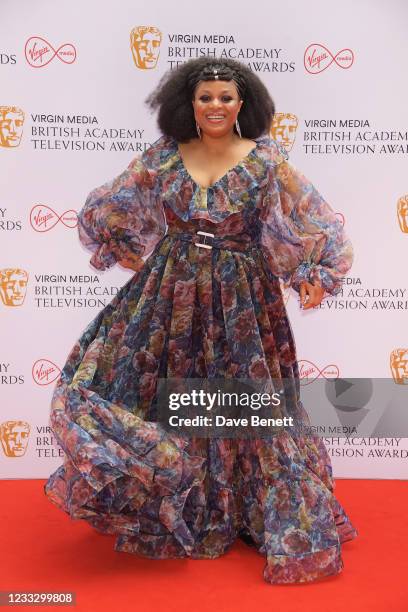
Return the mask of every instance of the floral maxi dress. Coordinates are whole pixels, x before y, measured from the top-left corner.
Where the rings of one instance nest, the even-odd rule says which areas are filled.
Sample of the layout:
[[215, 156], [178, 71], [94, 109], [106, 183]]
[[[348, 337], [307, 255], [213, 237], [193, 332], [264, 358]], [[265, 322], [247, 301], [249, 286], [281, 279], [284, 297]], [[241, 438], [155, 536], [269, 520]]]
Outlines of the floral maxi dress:
[[[71, 350], [52, 396], [50, 424], [60, 447], [65, 451], [64, 462], [44, 484], [47, 497], [73, 519], [85, 519], [99, 532], [117, 535], [114, 549], [152, 558], [216, 558], [227, 551], [241, 532], [252, 538], [257, 551], [266, 558], [263, 576], [268, 583], [308, 582], [342, 571], [341, 544], [358, 534], [335, 496], [330, 458], [321, 437], [290, 435], [286, 430], [270, 439], [183, 438], [167, 430], [153, 416], [157, 378], [299, 378], [295, 345], [281, 290], [282, 279], [298, 292], [303, 279], [322, 286], [334, 296], [353, 261], [352, 246], [335, 214], [315, 188], [290, 162], [284, 149], [268, 135], [257, 138], [252, 151], [211, 186], [203, 189], [188, 173], [175, 140], [163, 135], [119, 176], [91, 192], [78, 216], [79, 239], [92, 253], [90, 264], [97, 270], [106, 270], [118, 262], [136, 271], [107, 306], [90, 322]], [[202, 239], [197, 230], [213, 234], [211, 249], [196, 246]]]

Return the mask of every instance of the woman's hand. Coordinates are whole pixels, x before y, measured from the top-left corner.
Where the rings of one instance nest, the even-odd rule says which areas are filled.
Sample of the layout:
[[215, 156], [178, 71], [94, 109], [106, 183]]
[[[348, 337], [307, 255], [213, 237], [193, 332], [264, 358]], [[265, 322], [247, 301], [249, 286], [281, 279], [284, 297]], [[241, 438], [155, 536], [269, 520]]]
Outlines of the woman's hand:
[[[321, 286], [311, 284], [305, 281], [300, 284], [300, 295], [301, 309], [307, 309], [319, 305], [323, 298], [325, 291]], [[306, 301], [307, 294], [309, 299]]]

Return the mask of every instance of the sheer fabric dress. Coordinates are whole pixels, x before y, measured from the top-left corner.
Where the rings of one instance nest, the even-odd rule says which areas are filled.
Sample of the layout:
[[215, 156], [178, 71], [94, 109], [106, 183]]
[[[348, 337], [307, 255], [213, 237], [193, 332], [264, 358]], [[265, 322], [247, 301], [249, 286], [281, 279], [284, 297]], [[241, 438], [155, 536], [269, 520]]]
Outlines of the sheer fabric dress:
[[[282, 279], [297, 292], [303, 279], [322, 285], [331, 296], [337, 294], [353, 260], [353, 248], [333, 210], [304, 175], [289, 162], [285, 150], [267, 135], [256, 139], [252, 151], [209, 188], [201, 188], [186, 171], [175, 140], [163, 135], [142, 155], [134, 159], [119, 176], [91, 192], [78, 215], [79, 241], [92, 252], [90, 265], [104, 271], [118, 262], [131, 264], [135, 271], [111, 302], [96, 315], [73, 346], [53, 392], [49, 422], [65, 456], [63, 464], [49, 477], [44, 490], [50, 500], [74, 519], [84, 519], [98, 531], [116, 535], [114, 550], [155, 558], [215, 558], [227, 552], [241, 531], [251, 536], [257, 551], [265, 557], [264, 578], [269, 583], [309, 582], [342, 571], [341, 544], [358, 534], [335, 495], [330, 458], [321, 437], [292, 435], [285, 431], [271, 439], [183, 438], [166, 430], [155, 418], [154, 403], [158, 378], [299, 378], [295, 344], [281, 289]], [[213, 233], [212, 249], [198, 248], [198, 230]]]

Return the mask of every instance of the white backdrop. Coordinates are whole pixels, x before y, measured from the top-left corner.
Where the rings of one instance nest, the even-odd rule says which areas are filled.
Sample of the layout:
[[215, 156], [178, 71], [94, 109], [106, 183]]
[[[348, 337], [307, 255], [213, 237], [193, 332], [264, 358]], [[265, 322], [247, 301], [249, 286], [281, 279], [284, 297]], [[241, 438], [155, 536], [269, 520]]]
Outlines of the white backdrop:
[[[131, 159], [159, 136], [155, 119], [144, 106], [144, 100], [166, 70], [191, 57], [222, 54], [248, 63], [268, 86], [278, 111], [271, 133], [287, 147], [290, 161], [305, 173], [342, 219], [355, 248], [355, 262], [345, 282], [342, 296], [326, 297], [319, 308], [301, 312], [294, 292], [288, 294], [287, 308], [295, 334], [300, 366], [317, 376], [395, 378], [395, 384], [402, 382], [389, 365], [394, 351], [400, 349], [400, 366], [408, 377], [407, 290], [406, 260], [408, 237], [407, 210], [407, 93], [406, 73], [408, 5], [402, 0], [344, 0], [340, 3], [260, 0], [250, 7], [235, 2], [210, 0], [199, 6], [187, 1], [138, 3], [133, 1], [65, 3], [2, 0], [0, 31], [0, 299], [1, 344], [0, 357], [0, 478], [46, 478], [61, 462], [61, 453], [47, 427], [52, 390], [72, 346], [91, 319], [110, 301], [132, 272], [118, 266], [99, 273], [89, 265], [90, 253], [81, 246], [77, 237], [76, 216], [90, 190], [123, 171]], [[351, 447], [344, 439], [326, 438], [336, 477], [407, 478], [408, 439], [356, 439]], [[152, 26], [154, 30], [141, 33], [147, 45], [132, 53], [129, 34], [139, 26]], [[7, 443], [7, 422], [16, 436], [14, 452]]]

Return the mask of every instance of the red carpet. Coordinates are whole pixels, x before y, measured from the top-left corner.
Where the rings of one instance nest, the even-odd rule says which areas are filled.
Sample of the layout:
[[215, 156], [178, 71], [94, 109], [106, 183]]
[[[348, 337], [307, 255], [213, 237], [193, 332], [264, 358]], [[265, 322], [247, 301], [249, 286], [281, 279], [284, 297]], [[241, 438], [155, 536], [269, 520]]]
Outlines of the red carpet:
[[[343, 545], [344, 571], [337, 576], [306, 585], [274, 586], [263, 581], [262, 574], [264, 558], [239, 540], [225, 556], [212, 560], [151, 560], [113, 551], [114, 536], [98, 534], [84, 521], [73, 521], [49, 502], [42, 493], [45, 480], [0, 480], [1, 504], [0, 512], [2, 559], [0, 590], [75, 591], [77, 599], [77, 606], [62, 608], [83, 611], [141, 611], [162, 610], [166, 612], [235, 611], [298, 612], [408, 612], [408, 483], [403, 481], [369, 480], [336, 480], [336, 493], [359, 532], [359, 537]], [[33, 610], [39, 607], [18, 606], [22, 610]], [[45, 608], [61, 610], [61, 606]]]

